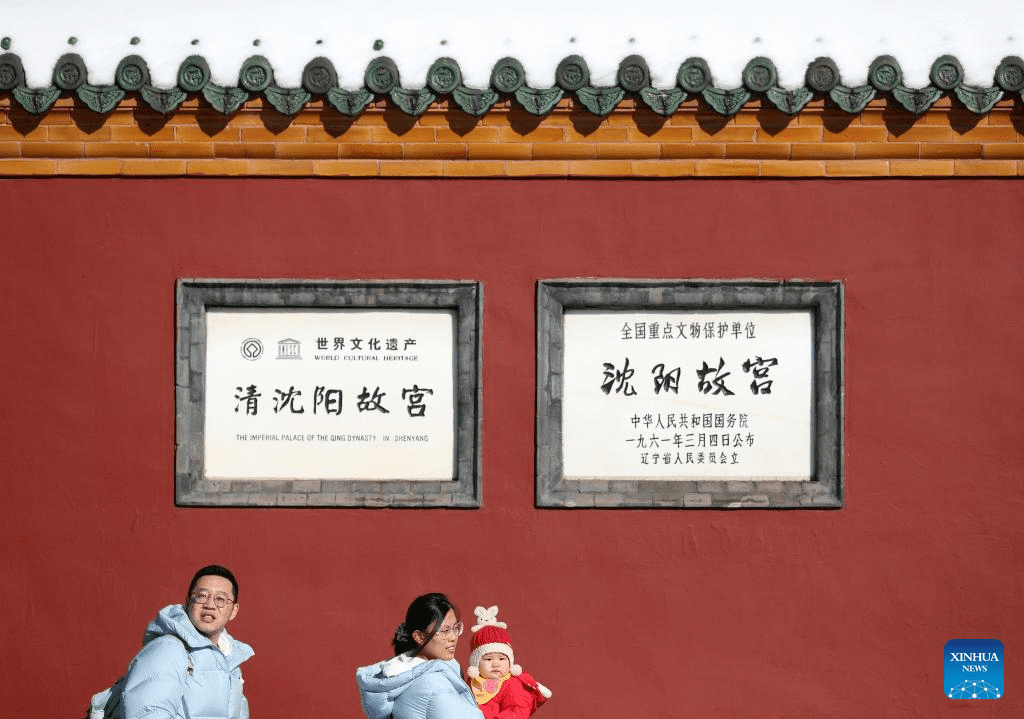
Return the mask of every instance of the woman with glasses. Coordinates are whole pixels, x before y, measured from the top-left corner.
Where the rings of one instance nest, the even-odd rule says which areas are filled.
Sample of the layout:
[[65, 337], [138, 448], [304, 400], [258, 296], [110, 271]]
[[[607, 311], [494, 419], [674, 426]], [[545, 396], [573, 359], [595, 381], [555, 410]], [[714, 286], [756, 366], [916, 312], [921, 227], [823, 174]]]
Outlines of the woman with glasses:
[[356, 673], [363, 709], [369, 719], [482, 719], [474, 695], [462, 678], [460, 668], [454, 657], [457, 645], [464, 628], [456, 609], [444, 594], [432, 593], [417, 597], [409, 606], [404, 622], [397, 627], [392, 642], [395, 653], [393, 658], [358, 669]]

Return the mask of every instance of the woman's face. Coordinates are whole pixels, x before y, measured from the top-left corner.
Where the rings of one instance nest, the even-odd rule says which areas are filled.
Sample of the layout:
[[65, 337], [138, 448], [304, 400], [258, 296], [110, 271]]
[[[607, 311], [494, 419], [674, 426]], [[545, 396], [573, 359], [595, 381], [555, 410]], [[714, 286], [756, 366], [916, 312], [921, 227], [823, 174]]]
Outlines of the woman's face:
[[[432, 638], [419, 652], [418, 656], [428, 659], [450, 660], [454, 658], [456, 649], [461, 631], [461, 627], [453, 610], [449, 610], [443, 620], [439, 629]], [[413, 632], [413, 638], [420, 643], [430, 632], [431, 626], [426, 633], [418, 630]]]

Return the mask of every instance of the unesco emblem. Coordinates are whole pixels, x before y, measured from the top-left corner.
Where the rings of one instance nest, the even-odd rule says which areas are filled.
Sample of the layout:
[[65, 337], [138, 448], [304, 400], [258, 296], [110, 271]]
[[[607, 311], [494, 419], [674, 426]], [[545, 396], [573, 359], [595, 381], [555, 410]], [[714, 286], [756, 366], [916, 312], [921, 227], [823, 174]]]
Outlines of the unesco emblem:
[[262, 344], [257, 338], [247, 338], [242, 344], [240, 350], [243, 357], [248, 360], [253, 361], [257, 360], [263, 353], [264, 349]]

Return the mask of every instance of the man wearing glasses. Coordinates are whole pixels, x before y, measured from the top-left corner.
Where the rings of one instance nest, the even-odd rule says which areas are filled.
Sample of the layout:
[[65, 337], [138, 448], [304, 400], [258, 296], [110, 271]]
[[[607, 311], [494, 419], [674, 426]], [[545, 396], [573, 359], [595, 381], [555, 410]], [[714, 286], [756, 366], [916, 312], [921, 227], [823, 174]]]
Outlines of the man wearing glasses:
[[248, 705], [243, 693], [240, 665], [254, 654], [250, 646], [230, 636], [225, 627], [238, 613], [238, 585], [232, 573], [224, 567], [212, 565], [200, 569], [193, 578], [184, 604], [165, 607], [148, 626], [143, 641], [144, 646], [133, 662], [126, 677], [122, 695], [124, 719], [249, 719]]

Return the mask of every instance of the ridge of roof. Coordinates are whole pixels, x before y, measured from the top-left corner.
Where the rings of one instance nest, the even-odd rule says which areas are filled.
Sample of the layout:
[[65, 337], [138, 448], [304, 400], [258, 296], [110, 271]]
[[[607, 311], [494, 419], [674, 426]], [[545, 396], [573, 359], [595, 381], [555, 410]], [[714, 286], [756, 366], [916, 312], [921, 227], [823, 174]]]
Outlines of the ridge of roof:
[[531, 115], [546, 116], [567, 96], [596, 116], [608, 115], [629, 96], [659, 115], [670, 116], [689, 100], [701, 101], [720, 115], [730, 116], [758, 98], [788, 115], [796, 115], [813, 99], [823, 97], [846, 113], [858, 114], [877, 96], [887, 96], [914, 115], [925, 113], [941, 96], [953, 96], [971, 112], [983, 116], [1004, 98], [1024, 99], [1024, 63], [1019, 56], [1006, 56], [995, 70], [991, 86], [967, 85], [963, 67], [955, 55], [941, 55], [932, 62], [928, 85], [916, 88], [905, 85], [900, 63], [891, 55], [880, 55], [869, 65], [866, 85], [844, 86], [835, 60], [822, 56], [808, 63], [802, 86], [787, 89], [779, 86], [777, 69], [770, 57], [752, 57], [743, 69], [741, 86], [716, 87], [706, 59], [691, 56], [680, 63], [673, 87], [654, 88], [646, 59], [638, 54], [621, 58], [613, 86], [593, 86], [587, 61], [579, 55], [565, 56], [558, 65], [552, 87], [529, 87], [522, 61], [510, 56], [498, 60], [491, 70], [489, 88], [471, 88], [464, 85], [458, 61], [440, 56], [432, 63], [422, 86], [403, 86], [398, 66], [389, 56], [377, 56], [366, 65], [362, 87], [350, 91], [339, 86], [337, 69], [327, 57], [312, 57], [303, 68], [300, 87], [281, 87], [275, 81], [274, 67], [263, 55], [252, 55], [239, 66], [237, 85], [229, 86], [213, 83], [208, 62], [202, 55], [191, 55], [179, 64], [176, 85], [162, 88], [152, 85], [146, 60], [141, 55], [127, 55], [118, 63], [113, 84], [96, 85], [88, 83], [89, 69], [80, 54], [66, 53], [56, 61], [49, 86], [28, 87], [22, 60], [16, 52], [0, 53], [0, 97], [7, 95], [24, 110], [37, 116], [47, 113], [61, 96], [72, 96], [98, 114], [108, 114], [132, 94], [157, 112], [171, 114], [190, 96], [201, 95], [214, 110], [229, 115], [258, 95], [283, 115], [294, 116], [317, 97], [344, 115], [357, 117], [374, 101], [385, 98], [409, 116], [420, 116], [434, 104], [448, 98], [469, 115], [481, 117], [503, 100], [512, 99]]

